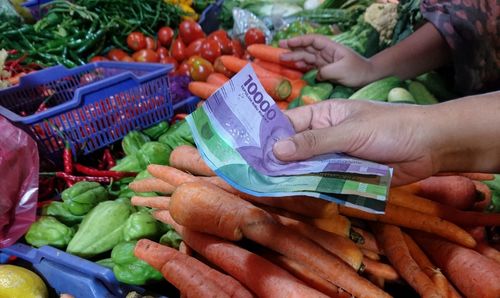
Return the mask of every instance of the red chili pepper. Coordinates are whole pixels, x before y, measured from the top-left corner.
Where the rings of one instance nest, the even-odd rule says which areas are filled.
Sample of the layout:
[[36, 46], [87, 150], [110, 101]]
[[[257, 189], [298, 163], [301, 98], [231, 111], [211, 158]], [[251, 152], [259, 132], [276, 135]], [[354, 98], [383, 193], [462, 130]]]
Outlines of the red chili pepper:
[[40, 185], [39, 189], [38, 198], [42, 198], [46, 197], [50, 195], [54, 192], [54, 186], [55, 182], [53, 181], [56, 180], [52, 177], [49, 177], [51, 178], [40, 180], [39, 186]]
[[63, 153], [64, 173], [71, 174], [72, 174], [73, 170], [73, 163], [71, 147], [70, 148], [69, 142], [66, 141], [65, 143], [65, 147]]
[[123, 172], [107, 170], [100, 170], [82, 165], [80, 164], [75, 164], [74, 167], [77, 172], [87, 175], [91, 176], [100, 177], [108, 177], [116, 179], [120, 179], [124, 177], [132, 177], [137, 175], [137, 173], [129, 172]]
[[76, 176], [72, 175], [62, 172], [56, 172], [57, 177], [65, 179], [68, 184], [83, 181], [97, 182], [104, 183], [109, 183], [112, 181], [112, 177], [106, 177], [86, 176]]
[[105, 150], [104, 148], [103, 159], [107, 164], [108, 169], [112, 168], [112, 167], [116, 166], [116, 162], [109, 149], [110, 148], [106, 148]]
[[172, 118], [171, 123], [174, 123], [178, 121], [184, 120], [187, 116], [187, 114], [181, 113], [182, 114], [177, 114]]
[[53, 200], [47, 200], [43, 201], [39, 201], [37, 204], [37, 208], [42, 208], [47, 205], [48, 205], [53, 202], [55, 201]]

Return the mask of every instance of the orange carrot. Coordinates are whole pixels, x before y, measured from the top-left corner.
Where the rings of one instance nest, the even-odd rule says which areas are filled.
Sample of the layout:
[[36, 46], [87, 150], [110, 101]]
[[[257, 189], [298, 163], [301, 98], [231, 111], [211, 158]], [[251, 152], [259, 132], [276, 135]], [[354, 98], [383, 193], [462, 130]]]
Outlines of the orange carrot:
[[330, 202], [309, 197], [302, 196], [280, 197], [281, 198], [265, 197], [241, 196], [246, 200], [257, 203], [282, 209], [299, 214], [304, 216], [316, 218], [328, 218], [338, 213], [338, 205]]
[[247, 47], [247, 51], [249, 52], [252, 57], [265, 61], [270, 62], [277, 64], [281, 64], [281, 55], [285, 54], [290, 52], [290, 50], [282, 48], [275, 47], [263, 44], [254, 44]]
[[285, 100], [289, 97], [292, 91], [292, 86], [289, 80], [278, 76], [273, 76], [275, 77], [271, 77], [259, 78], [262, 85], [268, 94], [276, 101]]
[[146, 178], [131, 182], [128, 187], [135, 192], [156, 192], [164, 194], [171, 194], [175, 189], [175, 187], [159, 179], [151, 177], [152, 178]]
[[469, 173], [463, 172], [465, 173], [440, 173], [437, 175], [441, 176], [445, 176], [456, 175], [466, 177], [473, 180], [482, 181], [487, 181], [494, 180], [495, 178], [494, 174], [486, 173]]
[[452, 281], [465, 296], [470, 297], [477, 297], [490, 298], [497, 297], [500, 292], [500, 264], [492, 261], [474, 250], [463, 247], [433, 236], [419, 232], [411, 232], [413, 238], [444, 272], [447, 277]]
[[157, 219], [172, 226], [180, 234], [183, 239], [192, 249], [229, 274], [246, 286], [253, 292], [260, 297], [326, 297], [313, 289], [306, 286], [289, 273], [265, 259], [234, 244], [206, 234], [196, 232], [186, 228], [176, 223], [167, 211], [158, 211], [153, 214]]
[[145, 261], [156, 269], [161, 271], [165, 278], [184, 294], [190, 297], [252, 297], [254, 296], [236, 280], [230, 276], [219, 272], [209, 267], [196, 259], [169, 247], [159, 244], [147, 239], [140, 239], [136, 245], [134, 252], [135, 256]]
[[219, 87], [205, 82], [192, 81], [194, 82], [190, 82], [188, 86], [188, 90], [194, 95], [199, 97], [203, 99], [206, 99], [212, 95], [218, 88]]
[[238, 58], [234, 56], [222, 55], [224, 56], [220, 56], [220, 60], [229, 71], [238, 72], [250, 62], [259, 80], [266, 78], [274, 78], [278, 77], [284, 79], [281, 75], [275, 73], [267, 70], [255, 64], [243, 59]]
[[365, 259], [368, 258], [375, 261], [379, 261], [381, 259], [380, 256], [380, 255], [373, 251], [366, 249], [361, 248], [361, 252], [363, 253]]
[[369, 273], [375, 276], [383, 278], [385, 280], [392, 281], [396, 281], [400, 279], [400, 276], [392, 266], [376, 261], [366, 258], [363, 261], [364, 267], [365, 265], [363, 272]]
[[215, 176], [216, 174], [210, 169], [202, 158], [199, 152], [195, 147], [187, 145], [182, 145], [175, 148], [171, 153], [169, 160], [171, 166], [181, 170], [186, 171], [190, 173], [195, 175], [208, 176]]
[[350, 267], [337, 257], [331, 254], [310, 240], [295, 233], [288, 228], [276, 222], [269, 213], [209, 183], [198, 182], [184, 184], [178, 187], [172, 196], [170, 211], [173, 219], [178, 223], [194, 230], [211, 234], [233, 240], [238, 240], [243, 235], [247, 238], [299, 262], [324, 275], [326, 279], [356, 296], [363, 297], [388, 297], [388, 294], [376, 287], [365, 279], [361, 277]]
[[474, 206], [474, 210], [481, 211], [481, 212], [485, 210], [486, 208], [490, 206], [492, 198], [492, 192], [490, 188], [484, 183], [480, 181], [473, 180], [474, 185], [477, 193], [478, 199], [475, 203]]
[[289, 103], [290, 102], [284, 101], [277, 101], [276, 104], [280, 110], [284, 111], [288, 109]]
[[290, 102], [294, 100], [295, 98], [299, 97], [301, 92], [302, 88], [306, 86], [307, 84], [308, 83], [303, 80], [300, 79], [298, 80], [291, 81], [292, 90], [290, 95], [287, 99], [288, 102]]
[[[349, 219], [344, 216], [336, 214], [338, 215], [333, 215], [329, 218], [316, 218], [308, 221], [308, 222], [322, 230], [342, 236], [347, 238], [351, 238], [352, 234], [351, 225]], [[352, 239], [357, 241], [357, 238]]]
[[292, 69], [286, 67], [279, 64], [266, 61], [258, 59], [254, 59], [253, 63], [267, 70], [283, 76], [292, 81], [299, 80], [302, 78], [303, 74], [299, 71]]
[[478, 252], [487, 257], [495, 261], [500, 264], [500, 252], [494, 248], [488, 245], [485, 241], [480, 241], [482, 242], [478, 242], [477, 246], [474, 249]]
[[368, 280], [379, 287], [379, 288], [384, 289], [385, 285], [385, 280], [381, 277], [376, 276], [370, 273], [367, 273], [365, 274]]
[[437, 291], [435, 286], [432, 281], [421, 269], [411, 256], [408, 248], [405, 243], [403, 235], [400, 229], [396, 226], [384, 224], [374, 224], [375, 231], [375, 235], [379, 244], [380, 244], [390, 262], [401, 276], [404, 279], [423, 297], [442, 297]]
[[428, 199], [463, 210], [470, 209], [476, 201], [476, 188], [472, 180], [468, 178], [460, 176], [433, 176], [415, 183], [414, 184], [414, 188], [415, 194]]
[[215, 86], [221, 87], [219, 86], [221, 86], [228, 81], [229, 81], [229, 78], [224, 75], [225, 74], [214, 72], [208, 76], [206, 82]]
[[391, 189], [389, 196], [389, 203], [414, 210], [419, 212], [438, 217], [462, 226], [491, 226], [500, 225], [500, 214], [496, 213], [486, 213], [470, 211], [464, 211], [429, 200], [407, 192], [401, 189], [394, 188], [396, 189]]
[[348, 207], [339, 205], [339, 209], [340, 213], [349, 216], [373, 221], [377, 221], [385, 223], [422, 231], [438, 235], [467, 247], [474, 247], [476, 244], [475, 240], [464, 230], [452, 223], [435, 216], [433, 216], [407, 208], [391, 204], [387, 204], [385, 214], [382, 215], [369, 213]]
[[278, 222], [307, 238], [315, 242], [328, 251], [336, 255], [356, 270], [358, 271], [362, 265], [363, 255], [360, 250], [353, 242], [346, 238], [338, 235], [321, 230], [315, 227], [299, 221], [297, 220], [282, 216], [276, 215], [275, 218]]
[[135, 206], [144, 206], [152, 208], [168, 210], [169, 208], [170, 198], [168, 197], [161, 197], [163, 196], [155, 197], [147, 197], [133, 196], [131, 199], [131, 204]]
[[352, 230], [362, 236], [363, 241], [357, 242], [356, 244], [360, 247], [367, 250], [371, 251], [377, 254], [382, 254], [382, 253], [372, 233], [366, 231], [362, 229], [353, 226]]

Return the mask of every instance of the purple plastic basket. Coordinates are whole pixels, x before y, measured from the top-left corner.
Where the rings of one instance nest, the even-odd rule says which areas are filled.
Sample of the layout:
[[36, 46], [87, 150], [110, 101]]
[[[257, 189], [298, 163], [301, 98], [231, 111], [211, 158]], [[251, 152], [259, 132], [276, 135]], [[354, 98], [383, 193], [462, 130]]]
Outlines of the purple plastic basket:
[[[151, 126], [163, 120], [169, 119], [174, 115], [169, 93], [167, 75], [173, 66], [166, 64], [108, 62], [97, 62], [70, 69], [60, 66], [56, 66], [27, 75], [20, 79], [20, 84], [0, 91], [0, 114], [29, 132], [37, 142], [41, 152], [54, 162], [59, 163], [65, 140], [69, 142], [74, 153], [78, 152], [88, 154], [118, 141], [130, 131], [135, 129], [140, 130]], [[49, 100], [50, 109], [34, 114], [42, 102]], [[29, 116], [22, 116], [23, 112]]]

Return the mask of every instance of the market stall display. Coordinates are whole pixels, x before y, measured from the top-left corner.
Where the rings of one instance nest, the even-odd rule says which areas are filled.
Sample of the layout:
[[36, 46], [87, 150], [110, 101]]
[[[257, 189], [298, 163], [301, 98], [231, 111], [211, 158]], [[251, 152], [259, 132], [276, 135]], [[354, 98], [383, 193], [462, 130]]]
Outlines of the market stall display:
[[[265, 0], [142, 0], [138, 1], [106, 0], [0, 1], [0, 69], [0, 116], [28, 133], [37, 144], [40, 157], [38, 176], [37, 206], [30, 209], [32, 220], [18, 227], [16, 239], [0, 239], [0, 281], [11, 275], [27, 284], [11, 288], [0, 286], [0, 295], [31, 297], [25, 291], [35, 291], [39, 297], [56, 297], [65, 293], [76, 297], [230, 297], [499, 297], [500, 273], [500, 176], [486, 173], [448, 173], [390, 189], [383, 212], [377, 214], [311, 197], [258, 197], [235, 188], [207, 159], [185, 119], [249, 63], [263, 87], [281, 111], [333, 99], [382, 101], [394, 104], [431, 105], [458, 97], [443, 74], [433, 71], [405, 80], [390, 76], [356, 88], [320, 79], [317, 69], [280, 58], [291, 50], [278, 47], [281, 40], [314, 33], [341, 44], [368, 58], [406, 38], [421, 25], [420, 1], [324, 0], [269, 1]], [[16, 220], [5, 220], [0, 211], [0, 221], [7, 231]], [[207, 126], [196, 133], [214, 138]], [[368, 184], [377, 179], [367, 176]]]

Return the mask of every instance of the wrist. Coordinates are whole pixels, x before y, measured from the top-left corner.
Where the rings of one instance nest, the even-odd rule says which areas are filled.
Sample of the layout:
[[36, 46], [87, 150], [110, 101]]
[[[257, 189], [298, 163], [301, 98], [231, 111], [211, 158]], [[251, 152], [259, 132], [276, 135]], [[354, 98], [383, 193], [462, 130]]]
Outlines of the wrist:
[[383, 52], [382, 52], [368, 59], [367, 60], [368, 66], [369, 72], [368, 70], [368, 75], [366, 78], [366, 84], [382, 79], [386, 77], [394, 75], [393, 70], [393, 63], [387, 63], [387, 60], [383, 54]]

